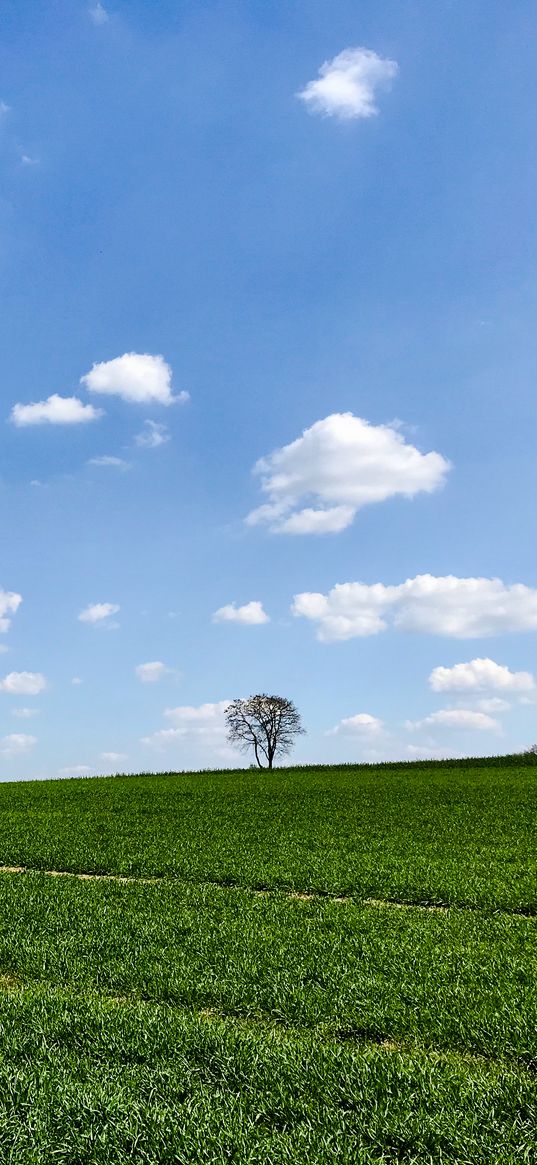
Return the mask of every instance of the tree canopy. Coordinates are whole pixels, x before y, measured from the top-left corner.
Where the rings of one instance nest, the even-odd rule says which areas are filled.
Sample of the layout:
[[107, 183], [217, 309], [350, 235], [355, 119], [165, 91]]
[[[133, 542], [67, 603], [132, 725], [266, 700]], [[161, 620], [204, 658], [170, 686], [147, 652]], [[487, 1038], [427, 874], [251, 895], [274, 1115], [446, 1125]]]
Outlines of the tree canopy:
[[230, 744], [244, 752], [253, 751], [258, 767], [272, 769], [275, 757], [289, 754], [297, 736], [304, 733], [299, 712], [292, 701], [284, 697], [265, 694], [257, 694], [244, 699], [235, 699], [227, 708], [225, 714], [228, 730], [228, 740]]

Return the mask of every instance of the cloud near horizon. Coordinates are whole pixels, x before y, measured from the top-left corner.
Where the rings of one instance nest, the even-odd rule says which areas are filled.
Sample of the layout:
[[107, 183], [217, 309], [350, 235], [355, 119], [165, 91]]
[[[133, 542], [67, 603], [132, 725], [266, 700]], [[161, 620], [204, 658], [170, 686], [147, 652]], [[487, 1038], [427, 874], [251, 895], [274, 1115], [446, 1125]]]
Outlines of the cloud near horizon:
[[297, 95], [311, 113], [346, 121], [370, 118], [378, 114], [379, 110], [375, 100], [380, 90], [389, 88], [398, 72], [398, 64], [393, 60], [382, 57], [372, 50], [364, 47], [346, 49], [320, 67], [318, 77], [306, 85]]
[[303, 431], [302, 436], [258, 461], [252, 472], [261, 479], [261, 489], [268, 497], [268, 502], [253, 510], [245, 520], [249, 526], [267, 522], [272, 532], [287, 534], [315, 534], [338, 533], [350, 525], [359, 509], [399, 495], [411, 498], [421, 492], [429, 493], [442, 487], [451, 464], [438, 452], [422, 453], [405, 439], [393, 425], [372, 425], [368, 421], [349, 412], [329, 415]]
[[22, 733], [15, 733], [7, 735], [0, 740], [0, 753], [6, 757], [13, 757], [21, 755], [31, 750], [37, 742], [37, 738], [33, 735]]
[[352, 716], [344, 718], [334, 727], [325, 734], [328, 736], [339, 736], [337, 735], [369, 737], [378, 735], [383, 730], [383, 721], [372, 715], [367, 713], [359, 713]]
[[197, 706], [181, 706], [164, 710], [164, 717], [172, 726], [158, 731], [142, 738], [141, 742], [160, 751], [180, 743], [208, 745], [213, 751], [224, 746], [226, 741], [227, 731], [224, 713], [230, 702], [229, 699], [212, 703], [207, 703]]
[[448, 708], [436, 711], [418, 721], [407, 721], [406, 726], [409, 730], [421, 729], [425, 727], [484, 731], [483, 730], [499, 731], [501, 726], [495, 719], [485, 712], [473, 709], [459, 708]]

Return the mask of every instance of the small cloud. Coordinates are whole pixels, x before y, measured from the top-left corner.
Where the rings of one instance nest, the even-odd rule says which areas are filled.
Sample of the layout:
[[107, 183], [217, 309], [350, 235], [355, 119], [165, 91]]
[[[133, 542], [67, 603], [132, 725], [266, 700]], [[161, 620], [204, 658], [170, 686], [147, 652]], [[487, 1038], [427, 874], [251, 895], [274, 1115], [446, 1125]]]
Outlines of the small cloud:
[[140, 447], [145, 448], [156, 448], [161, 446], [171, 440], [171, 435], [167, 426], [147, 419], [144, 423], [145, 428], [135, 437], [135, 444]]
[[103, 410], [96, 408], [92, 405], [85, 405], [76, 397], [62, 397], [57, 394], [53, 394], [45, 400], [28, 404], [16, 403], [12, 409], [10, 419], [15, 426], [20, 427], [45, 424], [60, 425], [70, 425], [91, 422], [100, 418], [103, 414]]
[[478, 700], [475, 706], [478, 711], [493, 715], [510, 710], [512, 704], [500, 697], [489, 697]]
[[406, 727], [411, 730], [426, 728], [441, 728], [486, 731], [491, 730], [497, 731], [500, 727], [497, 721], [485, 712], [471, 709], [459, 708], [446, 708], [432, 713], [420, 721], [414, 722], [408, 721]]
[[429, 677], [429, 685], [435, 692], [448, 691], [467, 693], [500, 691], [505, 692], [527, 692], [535, 689], [535, 681], [532, 674], [524, 671], [513, 672], [507, 666], [501, 665], [489, 658], [477, 658], [465, 663], [459, 663], [449, 668], [440, 666], [433, 669]]
[[34, 166], [39, 164], [39, 159], [22, 152], [20, 156], [21, 158], [21, 164], [25, 166]]
[[105, 362], [94, 363], [89, 373], [81, 377], [81, 382], [90, 392], [107, 395], [117, 396], [129, 403], [150, 403], [168, 406], [175, 403], [184, 403], [189, 400], [189, 394], [183, 391], [174, 397], [171, 390], [172, 370], [161, 355], [142, 354], [131, 352]]
[[264, 610], [261, 601], [251, 601], [238, 608], [235, 602], [226, 605], [215, 611], [212, 617], [212, 621], [216, 623], [221, 622], [230, 622], [248, 625], [259, 625], [267, 623], [270, 621], [268, 614]]
[[18, 718], [23, 719], [29, 719], [39, 714], [40, 710], [36, 708], [20, 707], [12, 710], [12, 715]]
[[379, 90], [388, 88], [398, 72], [398, 66], [395, 61], [381, 57], [372, 50], [361, 47], [346, 49], [332, 59], [324, 63], [319, 70], [319, 78], [309, 82], [297, 95], [310, 112], [345, 120], [367, 119], [379, 113], [376, 97]]
[[75, 765], [62, 767], [59, 771], [59, 775], [64, 776], [85, 776], [95, 772], [94, 767], [82, 764]]
[[127, 754], [119, 752], [102, 752], [100, 755], [100, 759], [110, 764], [119, 764], [127, 759]]
[[156, 683], [172, 672], [162, 661], [153, 661], [152, 662], [144, 663], [136, 666], [135, 673], [139, 681], [143, 683]]
[[7, 757], [19, 756], [31, 750], [37, 742], [37, 738], [31, 735], [22, 733], [10, 734], [2, 738], [0, 742], [0, 752]]
[[410, 744], [406, 746], [406, 753], [411, 760], [445, 759], [449, 756], [454, 758], [457, 754], [450, 751], [448, 753], [445, 749], [424, 745], [418, 745]]
[[0, 100], [0, 122], [10, 113], [10, 106], [3, 101]]
[[87, 464], [92, 466], [101, 467], [108, 467], [117, 468], [123, 471], [125, 471], [131, 468], [131, 464], [124, 459], [123, 458], [111, 455], [100, 455], [88, 460]]
[[360, 713], [343, 719], [333, 728], [325, 734], [330, 736], [335, 735], [365, 736], [369, 737], [378, 735], [383, 729], [383, 721], [367, 713]]
[[112, 603], [97, 603], [89, 605], [79, 613], [78, 620], [84, 623], [94, 626], [107, 626], [110, 628], [116, 628], [119, 624], [110, 622], [111, 616], [119, 612], [120, 605]]
[[142, 739], [142, 743], [160, 750], [180, 744], [188, 743], [206, 747], [212, 751], [226, 746], [227, 727], [225, 720], [225, 711], [229, 704], [229, 699], [215, 703], [206, 703], [199, 706], [181, 706], [165, 710], [164, 716], [172, 724], [172, 728], [162, 729]]
[[77, 686], [82, 684], [83, 682], [81, 678], [79, 677], [73, 677], [71, 681], [71, 684]]
[[106, 9], [99, 0], [95, 4], [89, 8], [88, 13], [91, 21], [97, 26], [101, 26], [109, 22], [110, 16]]
[[15, 592], [6, 592], [0, 589], [0, 633], [4, 633], [8, 631], [11, 625], [11, 615], [16, 613], [22, 601], [22, 596]]
[[0, 644], [0, 654], [4, 654], [8, 653], [10, 649], [9, 646], [8, 646], [4, 644]]
[[4, 677], [0, 682], [0, 691], [14, 695], [28, 695], [32, 696], [37, 695], [46, 689], [47, 683], [45, 676], [40, 673], [24, 672], [11, 672]]

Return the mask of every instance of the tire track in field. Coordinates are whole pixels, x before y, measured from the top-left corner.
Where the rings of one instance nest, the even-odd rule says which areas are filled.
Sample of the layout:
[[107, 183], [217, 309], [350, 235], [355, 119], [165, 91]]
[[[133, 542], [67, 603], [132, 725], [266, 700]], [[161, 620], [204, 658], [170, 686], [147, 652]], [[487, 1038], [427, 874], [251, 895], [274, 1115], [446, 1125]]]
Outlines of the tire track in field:
[[504, 907], [491, 904], [476, 904], [456, 901], [443, 903], [392, 898], [364, 897], [358, 894], [342, 894], [338, 891], [318, 890], [302, 891], [286, 887], [249, 885], [227, 879], [205, 879], [201, 880], [187, 879], [172, 874], [149, 876], [109, 873], [87, 872], [68, 870], [55, 870], [19, 865], [0, 865], [0, 874], [13, 875], [38, 874], [53, 878], [69, 877], [82, 881], [101, 881], [125, 884], [181, 884], [191, 886], [205, 886], [242, 891], [257, 896], [273, 895], [306, 902], [324, 900], [342, 904], [361, 905], [377, 908], [406, 909], [445, 913], [453, 909], [489, 914], [502, 914], [530, 918], [537, 916], [537, 906]]
[[47, 980], [24, 980], [11, 973], [0, 974], [0, 995], [14, 998], [54, 996], [66, 1002], [81, 1001], [88, 1004], [155, 1012], [171, 1012], [186, 1019], [222, 1026], [237, 1032], [259, 1032], [281, 1041], [306, 1041], [337, 1045], [351, 1045], [356, 1051], [377, 1049], [381, 1053], [406, 1057], [422, 1056], [435, 1062], [448, 1061], [480, 1067], [497, 1074], [509, 1069], [535, 1077], [537, 1073], [537, 1059], [526, 1054], [500, 1054], [454, 1045], [440, 1046], [421, 1042], [412, 1036], [390, 1034], [367, 1027], [338, 1028], [327, 1023], [307, 1026], [285, 1022], [266, 1013], [248, 1014], [216, 1007], [202, 1007], [146, 997], [133, 993], [122, 995], [100, 988], [74, 989], [67, 985]]

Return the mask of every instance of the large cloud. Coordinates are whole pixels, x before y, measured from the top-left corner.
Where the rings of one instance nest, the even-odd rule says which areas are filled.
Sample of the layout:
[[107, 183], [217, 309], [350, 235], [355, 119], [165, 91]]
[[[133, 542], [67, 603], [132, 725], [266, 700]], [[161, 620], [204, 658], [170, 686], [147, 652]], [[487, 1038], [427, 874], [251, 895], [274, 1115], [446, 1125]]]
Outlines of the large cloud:
[[95, 407], [90, 404], [84, 404], [76, 397], [63, 397], [57, 394], [53, 394], [45, 400], [28, 404], [16, 403], [12, 409], [10, 416], [11, 421], [18, 427], [47, 424], [56, 425], [72, 425], [91, 422], [103, 416], [103, 410]]
[[261, 601], [251, 601], [241, 606], [237, 606], [234, 602], [226, 605], [215, 611], [212, 617], [213, 622], [230, 622], [248, 625], [259, 625], [269, 622], [269, 616], [264, 610]]
[[499, 691], [506, 692], [527, 692], [535, 689], [535, 680], [530, 672], [512, 672], [508, 667], [499, 664], [489, 658], [477, 658], [465, 663], [458, 663], [450, 668], [439, 666], [432, 671], [429, 677], [429, 685], [436, 692], [449, 691], [465, 694]]
[[11, 623], [11, 615], [16, 613], [22, 601], [22, 596], [17, 593], [0, 590], [0, 633], [4, 633], [9, 630]]
[[47, 686], [47, 682], [45, 676], [40, 673], [24, 672], [9, 672], [0, 682], [0, 691], [10, 694], [19, 695], [36, 695], [43, 691]]
[[308, 83], [297, 95], [311, 112], [346, 120], [369, 118], [377, 114], [376, 95], [379, 89], [388, 87], [399, 69], [395, 61], [381, 57], [373, 51], [362, 47], [346, 49], [320, 67], [318, 78]]
[[177, 402], [184, 402], [189, 399], [188, 393], [182, 392], [177, 396], [172, 395], [171, 386], [172, 370], [161, 355], [154, 355], [131, 352], [108, 361], [94, 364], [89, 372], [81, 378], [81, 383], [91, 392], [101, 394], [117, 396], [130, 403], [156, 403], [167, 406]]
[[487, 637], [504, 633], [537, 630], [537, 590], [521, 584], [507, 585], [498, 579], [445, 577], [421, 575], [395, 586], [386, 586], [381, 583], [369, 585], [358, 582], [336, 584], [328, 594], [305, 592], [295, 596], [292, 609], [295, 615], [305, 617], [316, 624], [319, 639], [326, 642], [376, 634], [390, 625], [401, 631], [426, 633], [457, 638]]
[[338, 532], [350, 525], [357, 511], [364, 506], [383, 501], [396, 495], [412, 497], [421, 492], [431, 492], [441, 486], [450, 467], [448, 461], [437, 452], [422, 453], [405, 439], [397, 429], [389, 425], [373, 425], [351, 413], [336, 413], [316, 422], [296, 440], [257, 462], [253, 472], [261, 478], [261, 487], [269, 501], [251, 512], [246, 520], [251, 525], [267, 521], [274, 532], [292, 534], [317, 534]]

